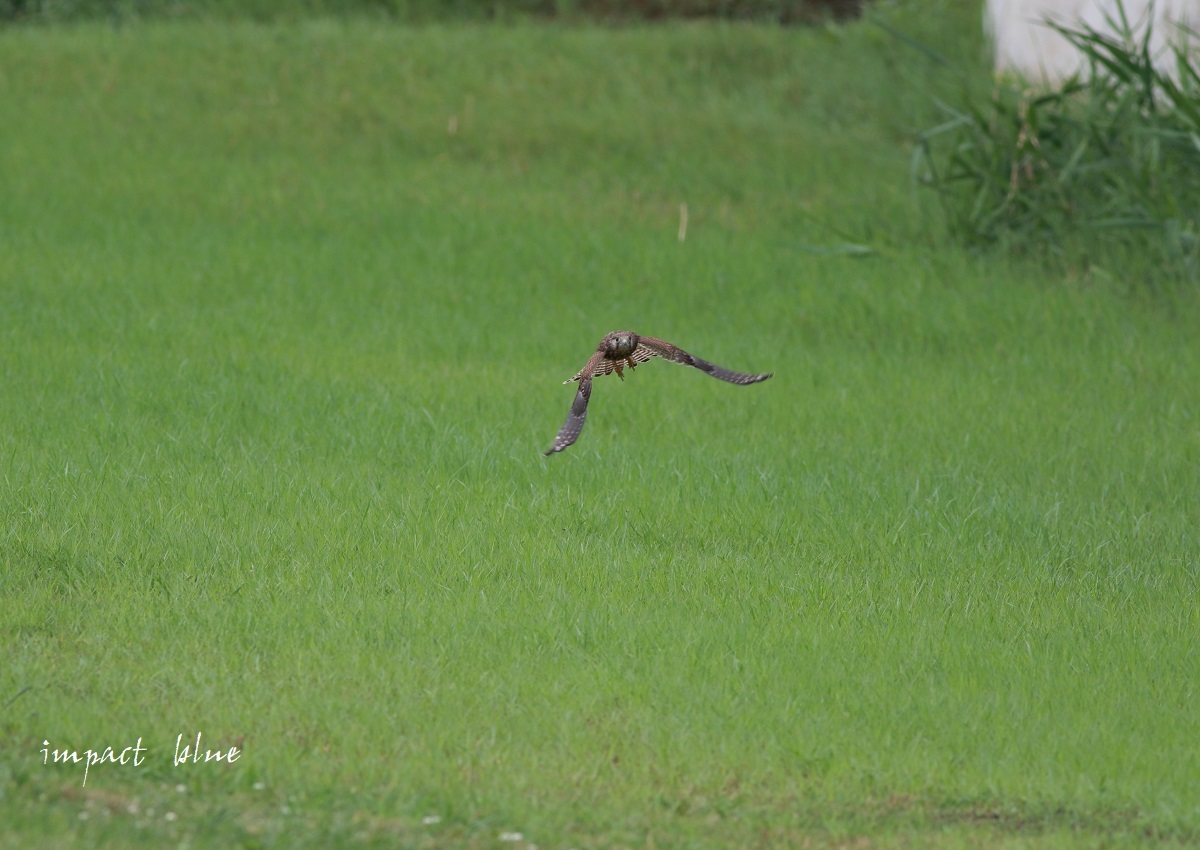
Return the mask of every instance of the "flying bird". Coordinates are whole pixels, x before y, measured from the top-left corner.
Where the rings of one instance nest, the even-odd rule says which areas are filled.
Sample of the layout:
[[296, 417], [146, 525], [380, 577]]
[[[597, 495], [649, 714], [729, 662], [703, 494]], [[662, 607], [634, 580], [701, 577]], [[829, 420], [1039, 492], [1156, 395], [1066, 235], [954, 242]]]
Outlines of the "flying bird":
[[577, 440], [585, 422], [594, 377], [614, 373], [623, 381], [623, 369], [627, 366], [632, 369], [656, 356], [673, 362], [695, 367], [717, 379], [739, 385], [758, 383], [772, 377], [773, 373], [751, 374], [729, 370], [700, 359], [665, 341], [627, 331], [614, 331], [605, 336], [582, 369], [565, 383], [579, 382], [579, 387], [570, 411], [552, 446], [543, 454], [547, 456], [565, 450]]

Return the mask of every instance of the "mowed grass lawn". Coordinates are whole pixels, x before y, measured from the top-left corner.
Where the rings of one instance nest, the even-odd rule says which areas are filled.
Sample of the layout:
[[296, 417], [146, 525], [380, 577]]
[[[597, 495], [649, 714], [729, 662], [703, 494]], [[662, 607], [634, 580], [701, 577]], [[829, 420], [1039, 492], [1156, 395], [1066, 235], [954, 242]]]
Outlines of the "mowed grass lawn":
[[[537, 25], [404, 27], [376, 22], [190, 23], [0, 30], [0, 847], [128, 845], [323, 847], [1176, 846], [1200, 841], [1200, 299], [1193, 291], [1125, 286], [1139, 265], [1046, 272], [1036, 262], [967, 252], [942, 239], [907, 179], [913, 131], [935, 120], [931, 98], [954, 87], [931, 60], [870, 23], [816, 30], [700, 25], [602, 28]], [[562, 382], [617, 327], [663, 337], [725, 367], [777, 373], [767, 383], [739, 388], [662, 361], [596, 381], [588, 427], [567, 453], [543, 459], [575, 393]], [[976, 9], [930, 1], [874, 14], [966, 66], [986, 90]], [[123, 749], [142, 739], [141, 765], [55, 763], [42, 751]], [[175, 744], [200, 734], [203, 749], [242, 751], [235, 763], [174, 765]]]

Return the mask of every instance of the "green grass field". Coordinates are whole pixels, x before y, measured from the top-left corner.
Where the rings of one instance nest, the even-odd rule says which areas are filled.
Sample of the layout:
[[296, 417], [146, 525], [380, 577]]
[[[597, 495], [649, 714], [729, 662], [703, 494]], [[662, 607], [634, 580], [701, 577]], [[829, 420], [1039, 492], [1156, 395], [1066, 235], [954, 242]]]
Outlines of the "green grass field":
[[[1193, 847], [1200, 835], [1200, 302], [1195, 291], [1127, 285], [1142, 261], [1049, 274], [1032, 261], [969, 253], [944, 239], [908, 179], [913, 133], [936, 115], [930, 99], [949, 85], [935, 64], [868, 21], [835, 30], [679, 24], [625, 28], [302, 21], [269, 25], [191, 22], [15, 28], [0, 32], [0, 847], [165, 845], [195, 847]], [[564, 385], [606, 331], [624, 327], [668, 339], [717, 364], [776, 377], [743, 389], [661, 361], [596, 383], [587, 429], [567, 453], [543, 459], [575, 392]], [[987, 87], [976, 9], [931, 0], [873, 14], [970, 68]], [[123, 749], [141, 738], [141, 766], [45, 764], [42, 749]], [[172, 764], [178, 735], [244, 751], [234, 764]]]

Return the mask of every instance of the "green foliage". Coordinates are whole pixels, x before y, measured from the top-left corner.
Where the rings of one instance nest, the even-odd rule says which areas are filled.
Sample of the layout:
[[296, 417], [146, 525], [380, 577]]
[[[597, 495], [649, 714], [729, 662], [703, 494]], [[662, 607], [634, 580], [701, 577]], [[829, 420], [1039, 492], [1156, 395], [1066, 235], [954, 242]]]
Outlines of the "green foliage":
[[1174, 73], [1155, 68], [1149, 47], [1151, 35], [1149, 25], [1136, 39], [1125, 17], [1113, 22], [1116, 36], [1087, 28], [1054, 27], [1085, 55], [1087, 72], [1049, 93], [1020, 89], [1010, 81], [999, 81], [989, 97], [969, 96], [962, 107], [943, 106], [950, 119], [921, 134], [919, 149], [921, 178], [940, 193], [952, 229], [971, 243], [1002, 243], [1017, 250], [1047, 252], [1074, 260], [1111, 260], [1114, 256], [1140, 254], [1146, 257], [1145, 277], [1200, 280], [1200, 75], [1183, 46], [1174, 46]]
[[60, 21], [94, 19], [121, 21], [143, 18], [217, 17], [268, 20], [293, 19], [310, 15], [353, 15], [382, 16], [404, 20], [488, 19], [521, 16], [616, 19], [709, 18], [768, 20], [786, 23], [858, 16], [865, 0], [0, 0], [0, 21]]
[[[620, 27], [425, 25], [331, 18], [282, 23], [192, 21], [11, 28], [0, 44], [0, 618], [0, 847], [672, 847], [1089, 848], [1194, 846], [1198, 834], [1200, 614], [1200, 294], [1067, 286], [1036, 264], [931, 242], [912, 213], [907, 122], [926, 117], [935, 70], [874, 25], [804, 29], [696, 24]], [[604, 332], [621, 326], [658, 334], [724, 366], [776, 372], [771, 382], [739, 389], [661, 360], [597, 382], [586, 432], [566, 455], [542, 457], [574, 394], [564, 385]], [[894, 6], [887, 21], [957, 62], [979, 53], [978, 17], [964, 3]], [[41, 747], [124, 745], [142, 736], [150, 750], [145, 769], [100, 765], [83, 788], [75, 766], [43, 765]], [[245, 749], [234, 766], [172, 767], [175, 736], [200, 732], [212, 746]]]

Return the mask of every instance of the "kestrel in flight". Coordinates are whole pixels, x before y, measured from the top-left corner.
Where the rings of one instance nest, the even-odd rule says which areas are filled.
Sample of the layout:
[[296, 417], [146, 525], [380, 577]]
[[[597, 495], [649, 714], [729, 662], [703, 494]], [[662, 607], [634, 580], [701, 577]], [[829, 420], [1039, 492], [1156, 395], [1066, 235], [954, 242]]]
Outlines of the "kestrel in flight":
[[771, 378], [773, 373], [759, 374], [748, 374], [725, 369], [698, 358], [663, 340], [639, 335], [629, 331], [613, 331], [602, 339], [595, 352], [580, 371], [564, 383], [579, 382], [579, 388], [567, 418], [552, 445], [544, 454], [548, 456], [566, 449], [576, 441], [584, 425], [594, 377], [615, 373], [623, 380], [623, 368], [627, 366], [632, 369], [656, 356], [678, 363], [695, 367], [717, 379], [739, 385], [753, 384]]

